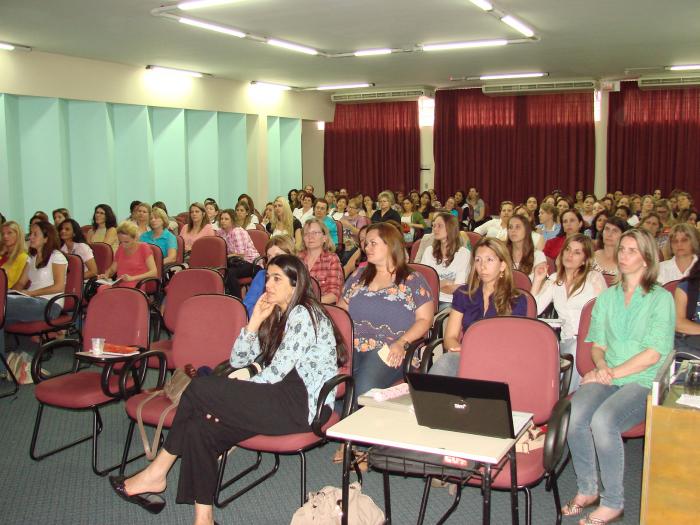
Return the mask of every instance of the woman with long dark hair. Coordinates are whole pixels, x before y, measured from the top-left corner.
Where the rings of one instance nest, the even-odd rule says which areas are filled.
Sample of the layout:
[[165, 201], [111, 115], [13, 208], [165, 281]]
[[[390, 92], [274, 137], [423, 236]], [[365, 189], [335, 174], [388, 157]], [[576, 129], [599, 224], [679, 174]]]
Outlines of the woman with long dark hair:
[[[524, 215], [515, 215], [509, 219], [506, 245], [507, 245], [513, 264], [512, 269], [521, 271], [526, 274], [532, 280], [535, 268], [540, 265], [546, 266], [547, 262], [546, 257], [542, 251], [535, 248], [532, 231], [529, 220]], [[535, 234], [540, 238], [539, 234]]]
[[84, 266], [84, 279], [88, 279], [97, 275], [97, 267], [93, 252], [87, 243], [79, 224], [73, 219], [70, 218], [63, 221], [58, 227], [58, 232], [61, 243], [61, 252], [70, 254], [77, 255], [82, 259]]
[[117, 219], [111, 207], [106, 204], [98, 204], [94, 209], [91, 229], [87, 232], [86, 239], [88, 243], [103, 242], [112, 246], [113, 251], [116, 251], [119, 245], [119, 241], [117, 235]]
[[566, 237], [579, 233], [583, 233], [585, 224], [581, 215], [576, 209], [567, 209], [560, 214], [561, 229], [557, 236], [551, 239], [546, 242], [543, 251], [545, 255], [555, 260], [562, 248]]

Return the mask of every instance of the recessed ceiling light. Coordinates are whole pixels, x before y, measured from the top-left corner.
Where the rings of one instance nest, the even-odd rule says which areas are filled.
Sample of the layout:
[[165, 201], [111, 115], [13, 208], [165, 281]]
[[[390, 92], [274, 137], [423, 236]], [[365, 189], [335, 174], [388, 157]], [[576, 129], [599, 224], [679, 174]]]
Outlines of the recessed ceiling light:
[[177, 75], [188, 76], [198, 78], [205, 76], [203, 73], [194, 71], [170, 68], [151, 65], [147, 65], [146, 69], [153, 72], [160, 73]]
[[523, 23], [512, 16], [508, 15], [501, 18], [501, 21], [515, 29], [526, 37], [530, 37], [534, 36], [534, 31]]
[[362, 88], [371, 87], [375, 85], [371, 83], [357, 83], [355, 84], [333, 85], [320, 86], [314, 89], [319, 90], [340, 90], [345, 89]]
[[253, 86], [269, 89], [272, 89], [282, 91], [287, 91], [293, 89], [289, 86], [280, 84], [256, 81], [252, 81], [249, 83]]
[[267, 39], [267, 43], [274, 46], [283, 48], [311, 55], [318, 55], [318, 51], [312, 48], [288, 42], [275, 39]]
[[490, 2], [486, 0], [470, 0], [473, 4], [485, 11], [490, 11], [494, 9], [493, 5]]
[[700, 70], [700, 64], [691, 64], [689, 65], [679, 65], [667, 66], [666, 69], [672, 71], [679, 71], [696, 70]]
[[505, 74], [486, 75], [478, 76], [479, 80], [495, 80], [506, 79], [529, 78], [535, 78], [548, 76], [548, 73], [538, 72], [533, 73]]
[[392, 53], [392, 49], [388, 48], [382, 48], [378, 49], [373, 49], [354, 51], [354, 55], [358, 57], [367, 56], [384, 55]]
[[189, 18], [184, 17], [180, 17], [178, 22], [188, 25], [221, 33], [240, 38], [244, 38], [246, 36], [245, 33], [234, 29]]
[[509, 41], [501, 39], [495, 40], [472, 41], [468, 42], [459, 42], [440, 44], [425, 44], [421, 46], [424, 51], [435, 51], [444, 50], [463, 49], [484, 47], [499, 46], [507, 45]]
[[217, 6], [226, 4], [233, 3], [240, 0], [192, 0], [183, 2], [177, 4], [177, 8], [185, 11]]

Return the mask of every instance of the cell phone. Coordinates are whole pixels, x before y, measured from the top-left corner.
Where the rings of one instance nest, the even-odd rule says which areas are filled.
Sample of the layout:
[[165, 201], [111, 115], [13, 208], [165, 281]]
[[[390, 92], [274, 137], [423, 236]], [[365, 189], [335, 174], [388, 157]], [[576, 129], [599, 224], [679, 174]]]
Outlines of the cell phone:
[[378, 355], [383, 362], [388, 366], [392, 366], [389, 362], [389, 358], [390, 350], [389, 346], [385, 343], [384, 344], [380, 350], [378, 351]]

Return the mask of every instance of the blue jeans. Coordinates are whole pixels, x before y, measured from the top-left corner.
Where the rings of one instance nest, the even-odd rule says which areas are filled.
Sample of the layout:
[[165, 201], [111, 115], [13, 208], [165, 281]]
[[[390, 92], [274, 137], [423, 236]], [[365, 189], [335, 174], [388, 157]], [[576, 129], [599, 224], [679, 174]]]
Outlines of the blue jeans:
[[[42, 298], [32, 297], [28, 297], [20, 295], [7, 295], [6, 317], [5, 326], [17, 322], [39, 321], [44, 320], [44, 312], [49, 300]], [[60, 305], [54, 303], [50, 313], [50, 318], [54, 319], [59, 316], [62, 309]], [[5, 335], [4, 330], [0, 329], [0, 352], [5, 356]], [[4, 367], [0, 361], [0, 366], [3, 370]]]
[[457, 377], [461, 353], [462, 352], [446, 352], [437, 359], [429, 371], [429, 374], [434, 375], [440, 375], [444, 376]]
[[386, 365], [378, 355], [378, 350], [373, 351], [359, 352], [353, 351], [353, 375], [355, 383], [355, 398], [373, 388], [388, 388], [398, 381], [403, 377], [403, 370], [401, 365], [395, 368]]
[[579, 387], [581, 378], [576, 367], [576, 357], [577, 337], [573, 337], [568, 339], [560, 341], [559, 347], [560, 355], [565, 354], [571, 354], [574, 359], [570, 387], [568, 393], [575, 392]]
[[624, 473], [624, 449], [621, 433], [639, 423], [645, 419], [646, 399], [651, 390], [636, 383], [632, 383], [620, 386], [589, 383], [583, 385], [576, 391], [571, 400], [571, 414], [567, 440], [571, 453], [577, 480], [578, 491], [581, 495], [592, 496], [598, 494], [598, 481], [596, 463], [597, 458], [603, 490], [601, 494], [601, 505], [615, 509], [623, 509], [624, 505], [623, 477]]

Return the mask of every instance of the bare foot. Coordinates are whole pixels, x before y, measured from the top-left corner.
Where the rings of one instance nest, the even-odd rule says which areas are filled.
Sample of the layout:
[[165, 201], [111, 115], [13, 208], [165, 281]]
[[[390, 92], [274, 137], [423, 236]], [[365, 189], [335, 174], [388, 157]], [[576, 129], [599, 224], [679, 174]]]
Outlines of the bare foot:
[[589, 519], [595, 519], [600, 520], [604, 523], [607, 523], [618, 518], [623, 514], [623, 510], [619, 509], [615, 509], [601, 505], [594, 511], [589, 514], [588, 517], [583, 519], [579, 521], [579, 525], [585, 525], [590, 522]]
[[151, 475], [148, 468], [125, 480], [124, 484], [126, 492], [129, 495], [148, 493], [160, 493], [164, 491], [166, 487], [166, 480]]

